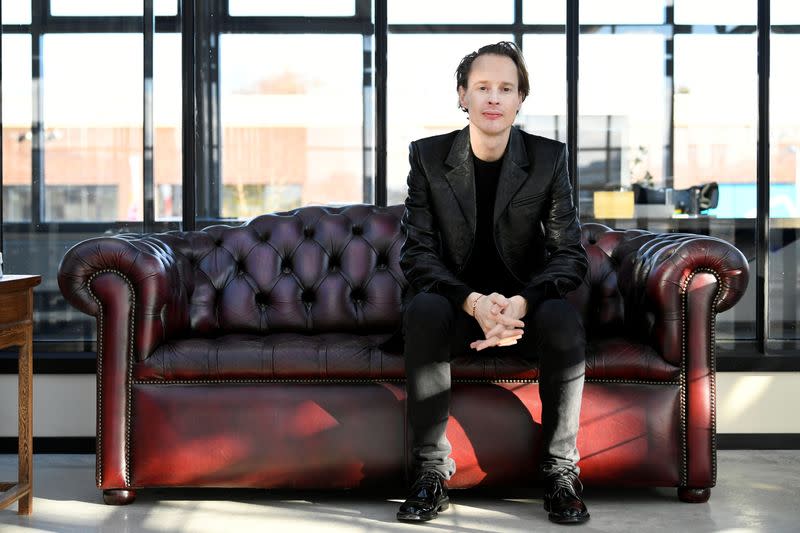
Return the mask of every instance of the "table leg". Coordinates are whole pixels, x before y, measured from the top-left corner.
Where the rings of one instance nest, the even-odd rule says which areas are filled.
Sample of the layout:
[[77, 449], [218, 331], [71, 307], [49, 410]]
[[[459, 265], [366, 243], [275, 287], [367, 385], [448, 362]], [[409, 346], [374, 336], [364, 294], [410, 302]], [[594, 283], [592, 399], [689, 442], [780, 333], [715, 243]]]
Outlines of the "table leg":
[[18, 373], [19, 377], [19, 405], [18, 409], [19, 415], [18, 429], [19, 433], [19, 454], [18, 459], [19, 467], [18, 482], [22, 485], [26, 484], [29, 488], [27, 494], [18, 501], [18, 515], [30, 515], [32, 511], [33, 490], [32, 459], [33, 404], [32, 399], [32, 332], [30, 328], [26, 333], [26, 340], [20, 348]]

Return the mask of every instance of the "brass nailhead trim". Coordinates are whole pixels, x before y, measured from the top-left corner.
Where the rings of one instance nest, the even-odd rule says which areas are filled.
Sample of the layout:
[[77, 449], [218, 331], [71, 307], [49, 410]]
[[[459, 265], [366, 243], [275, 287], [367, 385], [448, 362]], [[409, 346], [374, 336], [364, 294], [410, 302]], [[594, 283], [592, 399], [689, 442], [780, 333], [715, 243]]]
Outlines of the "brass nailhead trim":
[[680, 431], [681, 465], [680, 486], [687, 486], [688, 474], [687, 430], [686, 425], [687, 406], [686, 369], [687, 343], [687, 317], [688, 295], [688, 285], [693, 275], [692, 274], [684, 280], [681, 289], [681, 330], [682, 334], [681, 345], [680, 378], [679, 427]]
[[89, 279], [87, 283], [87, 289], [90, 295], [95, 301], [98, 307], [98, 336], [97, 359], [96, 363], [97, 367], [96, 386], [96, 447], [96, 483], [98, 487], [102, 486], [102, 384], [103, 364], [102, 366], [103, 340], [103, 329], [104, 323], [103, 308], [102, 304], [97, 297], [91, 290], [91, 284], [94, 278], [98, 274], [93, 274]]
[[[319, 378], [297, 379], [287, 378], [289, 379], [231, 379], [209, 380], [146, 380], [138, 379], [132, 381], [136, 385], [183, 385], [220, 384], [278, 384], [282, 383], [293, 384], [358, 384], [403, 383], [407, 380], [403, 378], [346, 379], [348, 378], [333, 379]], [[604, 383], [650, 385], [675, 386], [681, 385], [679, 381], [656, 381], [613, 379], [586, 379], [586, 383]], [[539, 380], [527, 379], [453, 379], [452, 383], [473, 384], [495, 384], [500, 383], [537, 384]]]
[[717, 310], [722, 294], [722, 281], [717, 272], [710, 270], [705, 270], [714, 276], [717, 282], [717, 290], [712, 303], [712, 307], [710, 319], [710, 334], [709, 364], [711, 369], [710, 378], [710, 382], [711, 394], [710, 399], [712, 419], [712, 485], [716, 485], [717, 471], [717, 445], [716, 422], [716, 320]]
[[121, 272], [115, 269], [106, 269], [95, 272], [87, 281], [87, 290], [98, 306], [98, 341], [97, 364], [97, 398], [96, 402], [97, 414], [97, 428], [96, 473], [97, 487], [102, 486], [102, 412], [103, 334], [104, 317], [103, 306], [99, 299], [92, 291], [91, 285], [95, 278], [101, 274], [112, 273], [121, 277], [128, 286], [130, 292], [132, 305], [129, 322], [128, 376], [126, 394], [125, 463], [125, 469], [124, 476], [126, 487], [130, 487], [130, 424], [132, 409], [131, 400], [132, 375], [134, 344], [134, 326], [136, 302], [135, 297], [135, 292], [132, 282]]
[[680, 415], [681, 447], [682, 456], [681, 473], [681, 486], [688, 486], [688, 459], [686, 419], [688, 415], [688, 407], [686, 381], [686, 367], [685, 363], [688, 349], [687, 328], [688, 286], [697, 273], [707, 273], [713, 275], [717, 283], [717, 289], [712, 304], [710, 320], [709, 360], [707, 363], [711, 370], [710, 377], [711, 437], [712, 486], [716, 484], [717, 470], [716, 406], [716, 310], [721, 297], [721, 291], [722, 283], [718, 272], [708, 268], [698, 268], [690, 273], [684, 281], [681, 288], [682, 349], [680, 373], [681, 390]]

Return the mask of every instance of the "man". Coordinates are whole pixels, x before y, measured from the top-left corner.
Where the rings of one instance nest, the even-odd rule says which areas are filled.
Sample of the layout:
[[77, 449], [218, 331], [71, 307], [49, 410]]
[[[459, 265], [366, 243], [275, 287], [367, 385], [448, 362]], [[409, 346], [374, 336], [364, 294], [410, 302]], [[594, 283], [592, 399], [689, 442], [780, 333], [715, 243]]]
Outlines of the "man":
[[529, 90], [528, 76], [520, 50], [510, 41], [484, 47], [463, 58], [456, 72], [459, 107], [468, 114], [469, 125], [462, 130], [410, 143], [410, 171], [403, 223], [408, 235], [401, 252], [401, 266], [411, 286], [404, 298], [403, 333], [408, 392], [408, 419], [413, 434], [412, 455], [416, 481], [396, 516], [403, 521], [430, 521], [449, 506], [446, 482], [456, 472], [445, 433], [449, 412], [451, 359], [472, 349], [494, 355], [520, 355], [539, 362], [542, 410], [543, 454], [540, 471], [545, 481], [545, 508], [556, 523], [584, 523], [590, 516], [581, 498], [576, 440], [583, 386], [585, 337], [580, 316], [563, 296], [581, 284], [589, 263], [580, 242], [580, 229], [572, 199], [565, 144], [531, 135], [511, 126]]

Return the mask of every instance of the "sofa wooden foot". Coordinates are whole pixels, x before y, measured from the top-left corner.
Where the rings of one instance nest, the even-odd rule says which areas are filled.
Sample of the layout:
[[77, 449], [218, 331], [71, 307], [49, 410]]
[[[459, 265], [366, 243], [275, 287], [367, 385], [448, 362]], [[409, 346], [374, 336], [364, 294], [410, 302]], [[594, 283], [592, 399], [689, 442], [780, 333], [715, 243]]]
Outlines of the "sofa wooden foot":
[[136, 490], [124, 489], [103, 490], [103, 499], [106, 505], [126, 505], [131, 503], [135, 500], [136, 494]]
[[682, 502], [691, 503], [704, 503], [708, 501], [710, 496], [710, 488], [700, 488], [678, 487], [678, 497]]

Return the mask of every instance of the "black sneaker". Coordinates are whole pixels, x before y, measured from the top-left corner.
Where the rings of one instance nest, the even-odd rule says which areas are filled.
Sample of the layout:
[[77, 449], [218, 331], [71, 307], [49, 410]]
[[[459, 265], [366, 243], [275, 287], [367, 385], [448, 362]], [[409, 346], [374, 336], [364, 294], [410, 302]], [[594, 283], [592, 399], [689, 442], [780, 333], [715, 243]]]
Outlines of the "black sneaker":
[[449, 506], [449, 499], [445, 480], [436, 471], [428, 470], [421, 472], [412, 486], [408, 498], [401, 506], [397, 514], [397, 520], [414, 522], [434, 520], [440, 511], [446, 510]]
[[557, 469], [547, 476], [545, 480], [544, 508], [548, 513], [549, 521], [560, 524], [574, 524], [589, 521], [590, 515], [581, 497], [583, 486], [575, 473], [567, 469]]

